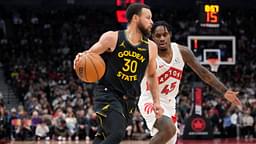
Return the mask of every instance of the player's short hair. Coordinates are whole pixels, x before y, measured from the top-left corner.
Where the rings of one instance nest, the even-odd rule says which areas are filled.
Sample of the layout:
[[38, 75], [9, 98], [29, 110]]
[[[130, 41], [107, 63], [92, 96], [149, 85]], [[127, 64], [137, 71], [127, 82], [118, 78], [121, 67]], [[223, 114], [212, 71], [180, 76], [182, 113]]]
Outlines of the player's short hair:
[[151, 8], [147, 5], [142, 3], [132, 3], [134, 4], [130, 4], [127, 9], [126, 12], [126, 17], [128, 21], [128, 23], [130, 23], [132, 19], [133, 15], [140, 15], [141, 11], [143, 8], [149, 9]]
[[168, 32], [173, 32], [170, 30], [172, 30], [170, 25], [165, 21], [156, 21], [153, 25], [151, 31], [152, 34], [156, 32], [155, 31], [158, 26], [162, 26], [166, 28]]

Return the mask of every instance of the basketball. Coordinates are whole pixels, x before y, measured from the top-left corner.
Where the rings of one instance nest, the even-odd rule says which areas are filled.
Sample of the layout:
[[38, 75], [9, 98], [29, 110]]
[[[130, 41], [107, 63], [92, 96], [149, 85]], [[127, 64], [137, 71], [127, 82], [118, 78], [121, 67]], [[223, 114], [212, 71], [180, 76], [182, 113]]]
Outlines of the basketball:
[[105, 72], [105, 63], [101, 56], [97, 54], [93, 53], [87, 53], [83, 55], [82, 55], [76, 65], [75, 68], [76, 73], [80, 80], [91, 83], [101, 79]]

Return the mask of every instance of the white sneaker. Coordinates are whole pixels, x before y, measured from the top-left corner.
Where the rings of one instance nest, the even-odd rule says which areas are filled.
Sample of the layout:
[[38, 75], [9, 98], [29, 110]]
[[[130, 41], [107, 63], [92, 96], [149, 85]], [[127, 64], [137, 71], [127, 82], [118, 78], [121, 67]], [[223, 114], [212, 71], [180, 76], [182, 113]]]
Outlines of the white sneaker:
[[90, 141], [90, 137], [88, 136], [86, 136], [85, 140], [88, 141]]
[[76, 135], [75, 140], [78, 141], [79, 139], [78, 135], [77, 137]]
[[45, 140], [48, 141], [50, 140], [50, 137], [46, 137]]
[[60, 136], [57, 138], [60, 142], [62, 139], [62, 137]]

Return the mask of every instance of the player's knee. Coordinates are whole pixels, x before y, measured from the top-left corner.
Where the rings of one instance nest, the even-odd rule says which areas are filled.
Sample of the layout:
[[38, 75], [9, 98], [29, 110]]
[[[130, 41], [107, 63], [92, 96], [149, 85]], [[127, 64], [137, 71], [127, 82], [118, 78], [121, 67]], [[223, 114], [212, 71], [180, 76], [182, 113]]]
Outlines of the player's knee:
[[174, 135], [175, 137], [176, 131], [176, 127], [174, 125], [170, 125], [166, 130], [166, 136], [168, 140], [172, 138]]
[[163, 132], [163, 137], [164, 141], [168, 141], [169, 140], [174, 136], [175, 136], [176, 132], [176, 128], [175, 125], [171, 124], [168, 124], [168, 126], [167, 124], [162, 132]]
[[175, 137], [176, 131], [176, 127], [171, 121], [170, 123], [170, 119], [167, 117], [163, 116], [162, 119], [159, 120], [158, 122], [159, 122], [157, 126], [158, 129], [161, 134], [159, 135], [162, 135], [163, 141], [167, 141], [173, 137], [174, 135]]

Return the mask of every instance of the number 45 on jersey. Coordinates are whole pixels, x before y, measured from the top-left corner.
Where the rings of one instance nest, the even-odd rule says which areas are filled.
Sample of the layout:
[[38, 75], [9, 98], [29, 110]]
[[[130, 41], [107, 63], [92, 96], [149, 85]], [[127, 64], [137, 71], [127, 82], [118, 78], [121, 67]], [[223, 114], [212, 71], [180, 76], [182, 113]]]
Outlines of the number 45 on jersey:
[[[167, 84], [162, 88], [161, 93], [161, 94], [165, 94], [166, 95], [174, 90], [176, 86], [177, 82], [172, 82], [171, 84]], [[147, 81], [147, 89], [145, 90], [149, 90], [149, 84]]]

